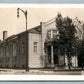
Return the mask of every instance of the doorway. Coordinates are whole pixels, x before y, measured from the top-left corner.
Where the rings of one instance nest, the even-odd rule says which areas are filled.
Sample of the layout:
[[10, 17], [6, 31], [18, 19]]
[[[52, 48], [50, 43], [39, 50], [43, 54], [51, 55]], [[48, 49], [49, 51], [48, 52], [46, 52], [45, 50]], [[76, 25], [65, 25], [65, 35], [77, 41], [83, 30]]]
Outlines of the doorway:
[[51, 46], [49, 46], [47, 47], [48, 51], [48, 63], [51, 64]]
[[79, 54], [78, 59], [78, 67], [80, 67], [84, 66], [84, 59], [81, 54], [80, 56]]
[[[58, 47], [55, 47], [54, 45], [53, 50], [53, 61], [55, 65], [58, 65]], [[48, 63], [51, 64], [51, 46], [47, 46], [48, 54]]]
[[54, 64], [57, 65], [58, 65], [58, 48], [56, 47], [55, 46], [53, 50], [54, 56]]

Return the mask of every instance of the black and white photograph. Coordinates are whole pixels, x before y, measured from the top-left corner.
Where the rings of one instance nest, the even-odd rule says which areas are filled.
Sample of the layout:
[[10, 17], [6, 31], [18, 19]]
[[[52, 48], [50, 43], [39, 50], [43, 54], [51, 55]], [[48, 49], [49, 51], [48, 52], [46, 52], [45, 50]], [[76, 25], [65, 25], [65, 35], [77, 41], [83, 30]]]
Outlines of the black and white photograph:
[[66, 5], [68, 4], [62, 5], [55, 4], [53, 5], [45, 5], [39, 4], [32, 6], [30, 4], [18, 5], [14, 5], [10, 4], [12, 5], [1, 5], [0, 8], [0, 74], [3, 75], [3, 74], [8, 75], [12, 74], [15, 75], [84, 75], [84, 5]]

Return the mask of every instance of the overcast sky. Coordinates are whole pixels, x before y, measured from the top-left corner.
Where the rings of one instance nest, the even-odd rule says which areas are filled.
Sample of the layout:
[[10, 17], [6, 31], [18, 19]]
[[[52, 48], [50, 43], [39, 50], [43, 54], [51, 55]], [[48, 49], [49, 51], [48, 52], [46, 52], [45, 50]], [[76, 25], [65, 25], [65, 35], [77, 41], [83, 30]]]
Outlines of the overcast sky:
[[[56, 17], [58, 12], [61, 12], [62, 16], [64, 17], [68, 16], [74, 19], [76, 17], [80, 18], [79, 19], [84, 21], [84, 8], [41, 8], [37, 7], [39, 8], [35, 8], [31, 7], [33, 8], [23, 7], [25, 8], [20, 7], [21, 9], [26, 10], [27, 10], [28, 14], [28, 28], [26, 29], [29, 29], [36, 26], [40, 24], [40, 22], [45, 22], [55, 17]], [[9, 8], [7, 7], [3, 8], [5, 7], [0, 7], [0, 39], [2, 39], [3, 35], [3, 31], [8, 31], [8, 36], [19, 33], [26, 30], [25, 25], [25, 18], [24, 14], [20, 11], [20, 16], [21, 17], [17, 18], [17, 7], [9, 7]]]

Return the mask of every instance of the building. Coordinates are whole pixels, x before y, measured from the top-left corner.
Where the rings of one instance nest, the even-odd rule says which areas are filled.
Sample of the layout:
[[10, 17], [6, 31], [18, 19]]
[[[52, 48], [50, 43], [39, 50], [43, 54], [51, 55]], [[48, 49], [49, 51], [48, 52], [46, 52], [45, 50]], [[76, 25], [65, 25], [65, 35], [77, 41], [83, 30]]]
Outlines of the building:
[[[54, 44], [54, 40], [53, 38], [59, 39], [59, 32], [56, 27], [56, 18], [52, 19], [46, 22], [41, 22], [40, 25], [37, 26], [28, 30], [27, 32], [29, 33], [27, 33], [28, 39], [28, 62], [29, 68], [54, 68], [60, 66], [68, 66], [68, 62], [66, 54], [64, 55], [63, 56], [60, 52], [58, 55], [59, 50], [58, 46], [55, 42]], [[25, 31], [16, 35], [15, 35], [8, 37], [7, 36], [7, 31], [4, 31], [3, 34], [3, 41], [0, 42], [0, 67], [3, 68], [25, 68], [26, 66], [26, 33]], [[78, 60], [77, 56], [73, 56], [72, 61], [72, 66], [74, 67], [78, 67]], [[61, 51], [61, 52], [65, 49], [61, 48], [60, 47]]]

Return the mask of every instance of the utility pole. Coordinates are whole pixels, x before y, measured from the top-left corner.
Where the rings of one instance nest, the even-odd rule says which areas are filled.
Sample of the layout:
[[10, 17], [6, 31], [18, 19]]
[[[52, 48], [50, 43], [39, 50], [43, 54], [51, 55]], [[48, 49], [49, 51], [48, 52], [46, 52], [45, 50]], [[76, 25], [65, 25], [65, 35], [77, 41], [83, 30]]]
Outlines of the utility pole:
[[25, 11], [19, 8], [17, 8], [17, 17], [19, 17], [19, 9], [22, 13], [23, 11], [24, 16], [25, 14], [26, 26], [26, 71], [29, 71], [29, 67], [28, 60], [29, 59], [28, 56], [28, 38], [27, 25], [27, 10]]

